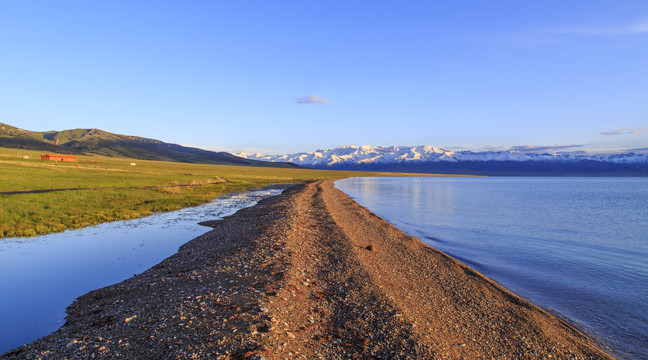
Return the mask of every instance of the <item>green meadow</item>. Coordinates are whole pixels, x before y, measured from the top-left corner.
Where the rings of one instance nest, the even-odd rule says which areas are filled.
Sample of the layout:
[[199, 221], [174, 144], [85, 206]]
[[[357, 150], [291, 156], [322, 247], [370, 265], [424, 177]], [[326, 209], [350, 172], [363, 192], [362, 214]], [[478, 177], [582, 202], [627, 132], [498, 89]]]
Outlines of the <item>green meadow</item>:
[[[156, 212], [170, 211], [207, 202], [223, 194], [280, 183], [293, 183], [326, 178], [339, 178], [353, 176], [392, 176], [405, 174], [337, 171], [196, 164], [128, 159], [97, 156], [78, 156], [78, 162], [57, 162], [38, 159], [43, 152], [36, 151], [0, 148], [0, 193], [0, 224], [0, 237], [31, 236], [85, 227], [109, 221], [131, 219], [149, 215]], [[71, 190], [37, 193], [30, 190], [77, 189]], [[20, 191], [24, 193], [6, 194]]]

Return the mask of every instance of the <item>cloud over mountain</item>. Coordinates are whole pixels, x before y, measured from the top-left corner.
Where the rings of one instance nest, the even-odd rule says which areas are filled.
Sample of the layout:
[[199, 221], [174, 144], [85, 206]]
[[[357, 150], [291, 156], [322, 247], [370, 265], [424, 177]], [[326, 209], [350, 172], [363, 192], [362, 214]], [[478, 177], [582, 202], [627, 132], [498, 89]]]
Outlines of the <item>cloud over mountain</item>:
[[631, 128], [619, 128], [612, 130], [604, 131], [599, 134], [604, 135], [618, 135], [633, 134], [637, 134], [642, 132], [648, 130], [648, 128], [641, 128], [637, 129]]
[[555, 152], [560, 150], [564, 150], [578, 147], [582, 147], [586, 145], [565, 145], [543, 146], [539, 146], [526, 145], [522, 146], [515, 146], [511, 147], [511, 150], [523, 152]]

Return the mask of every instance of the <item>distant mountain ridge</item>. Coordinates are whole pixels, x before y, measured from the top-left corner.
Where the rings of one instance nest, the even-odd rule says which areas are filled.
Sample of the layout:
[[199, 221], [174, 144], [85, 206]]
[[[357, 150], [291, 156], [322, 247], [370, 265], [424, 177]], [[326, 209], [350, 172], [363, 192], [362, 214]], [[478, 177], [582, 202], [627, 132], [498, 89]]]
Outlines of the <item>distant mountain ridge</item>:
[[393, 146], [389, 147], [344, 145], [331, 149], [318, 150], [313, 152], [284, 155], [276, 155], [239, 153], [238, 156], [250, 159], [270, 161], [285, 161], [312, 168], [356, 170], [465, 173], [505, 175], [526, 174], [538, 175], [547, 174], [591, 174], [612, 175], [616, 174], [631, 175], [641, 175], [648, 174], [648, 154], [627, 153], [606, 155], [560, 154], [523, 152], [515, 150], [478, 152], [470, 151], [454, 151], [429, 145], [417, 146]]
[[0, 123], [0, 147], [19, 148], [66, 154], [91, 154], [115, 157], [126, 157], [135, 159], [169, 161], [193, 163], [282, 167], [296, 167], [296, 165], [282, 162], [270, 162], [259, 160], [241, 158], [226, 152], [216, 152], [167, 143], [158, 140], [134, 136], [116, 134], [98, 129], [78, 129], [59, 131], [50, 131], [40, 132], [24, 130], [7, 124]]

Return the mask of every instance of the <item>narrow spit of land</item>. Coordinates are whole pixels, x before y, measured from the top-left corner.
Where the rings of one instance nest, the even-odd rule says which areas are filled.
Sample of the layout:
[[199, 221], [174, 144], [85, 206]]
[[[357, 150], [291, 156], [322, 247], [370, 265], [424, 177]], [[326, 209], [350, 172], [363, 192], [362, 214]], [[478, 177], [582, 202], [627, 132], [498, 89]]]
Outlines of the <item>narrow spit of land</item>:
[[558, 318], [530, 304], [457, 261], [394, 228], [335, 188], [331, 180], [297, 186], [223, 220], [209, 223], [215, 229], [182, 246], [178, 253], [143, 273], [118, 284], [93, 291], [80, 297], [68, 309], [67, 323], [53, 334], [0, 356], [4, 359], [122, 358], [127, 359], [276, 359], [293, 358], [354, 359], [358, 358], [395, 359], [609, 359], [613, 358], [596, 347], [590, 339]]

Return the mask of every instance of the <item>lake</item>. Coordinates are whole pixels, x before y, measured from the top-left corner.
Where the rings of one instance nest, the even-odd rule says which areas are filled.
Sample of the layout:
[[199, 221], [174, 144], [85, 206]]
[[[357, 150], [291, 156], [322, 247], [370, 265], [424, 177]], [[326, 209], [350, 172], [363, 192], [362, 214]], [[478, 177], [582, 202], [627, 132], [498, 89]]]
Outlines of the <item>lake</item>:
[[629, 359], [648, 359], [648, 244], [648, 178], [539, 178], [533, 177], [443, 178], [421, 177], [417, 178], [353, 178], [337, 181], [335, 185], [355, 200], [395, 226], [472, 267], [528, 300], [564, 318], [610, 347], [615, 355]]
[[132, 220], [107, 223], [92, 227], [29, 238], [10, 238], [0, 239], [0, 354], [49, 334], [57, 329], [64, 323], [65, 309], [75, 298], [92, 290], [119, 282], [144, 271], [175, 253], [181, 245], [212, 229], [196, 224], [202, 221], [221, 219], [243, 208], [255, 205], [260, 200], [266, 197], [279, 194], [282, 190], [270, 189], [222, 196], [203, 205]]

